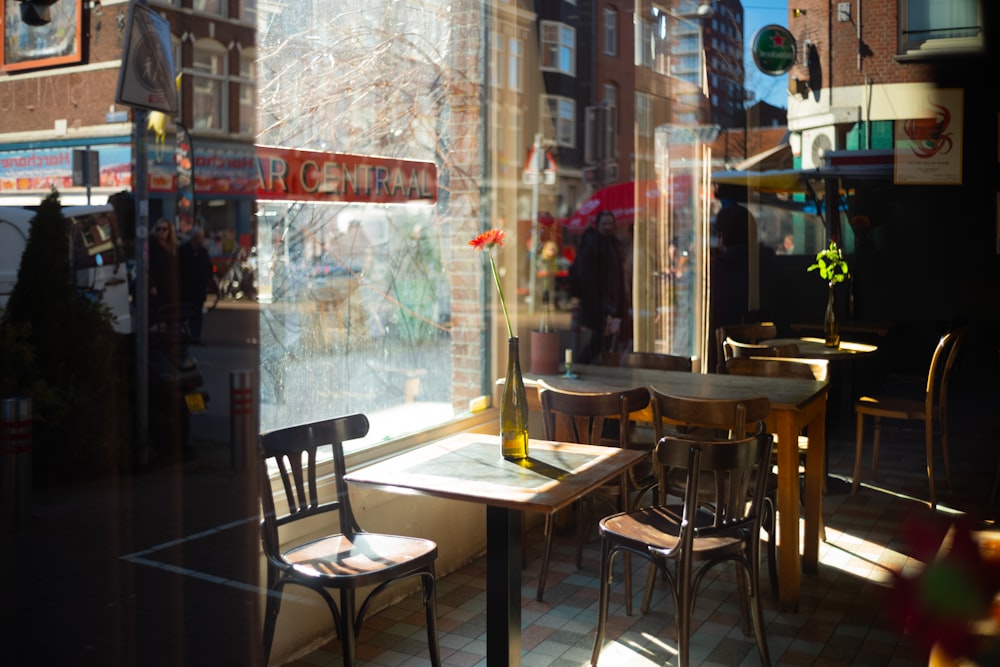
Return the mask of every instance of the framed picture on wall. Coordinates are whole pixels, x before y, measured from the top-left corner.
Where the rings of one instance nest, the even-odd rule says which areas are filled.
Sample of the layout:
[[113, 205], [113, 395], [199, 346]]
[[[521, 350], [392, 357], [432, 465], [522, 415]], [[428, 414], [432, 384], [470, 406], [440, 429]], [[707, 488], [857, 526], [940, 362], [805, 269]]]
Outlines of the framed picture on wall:
[[16, 0], [3, 0], [4, 20], [2, 31], [3, 45], [0, 61], [0, 70], [11, 71], [44, 67], [61, 64], [76, 63], [82, 61], [81, 44], [82, 0], [62, 0], [49, 7], [51, 19], [46, 25], [38, 26], [27, 25], [22, 20], [21, 3]]

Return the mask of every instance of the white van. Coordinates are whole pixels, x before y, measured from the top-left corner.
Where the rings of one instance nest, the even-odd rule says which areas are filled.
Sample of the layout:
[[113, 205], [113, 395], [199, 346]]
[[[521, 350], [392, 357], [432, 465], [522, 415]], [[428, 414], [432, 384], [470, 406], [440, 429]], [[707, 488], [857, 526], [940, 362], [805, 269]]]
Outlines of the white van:
[[[133, 321], [129, 274], [114, 210], [111, 205], [62, 207], [62, 214], [71, 224], [70, 245], [71, 263], [74, 273], [75, 284], [78, 289], [95, 295], [108, 306], [115, 318], [114, 329], [120, 333], [133, 333]], [[0, 207], [0, 308], [4, 308], [16, 283], [22, 255], [28, 239], [31, 223], [36, 214], [35, 209], [16, 207]]]

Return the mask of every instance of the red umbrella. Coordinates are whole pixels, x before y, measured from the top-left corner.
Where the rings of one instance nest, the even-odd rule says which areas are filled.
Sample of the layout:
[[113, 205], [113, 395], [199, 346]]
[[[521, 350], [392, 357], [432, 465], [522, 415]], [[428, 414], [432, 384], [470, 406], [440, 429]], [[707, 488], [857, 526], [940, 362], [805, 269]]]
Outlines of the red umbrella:
[[[571, 230], [581, 230], [587, 227], [599, 212], [610, 211], [615, 217], [617, 224], [633, 224], [637, 209], [643, 212], [654, 210], [660, 193], [654, 180], [647, 181], [619, 183], [602, 189], [593, 194], [571, 217], [563, 221], [563, 224]], [[637, 192], [639, 197], [638, 208], [635, 201]]]

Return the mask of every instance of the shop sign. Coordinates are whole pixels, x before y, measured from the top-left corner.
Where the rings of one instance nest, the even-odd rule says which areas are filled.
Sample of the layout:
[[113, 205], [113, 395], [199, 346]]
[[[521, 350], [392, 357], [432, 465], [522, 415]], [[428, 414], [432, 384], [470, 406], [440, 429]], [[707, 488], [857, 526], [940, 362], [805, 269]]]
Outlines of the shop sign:
[[769, 24], [760, 29], [753, 38], [751, 49], [754, 61], [759, 70], [766, 74], [775, 76], [787, 73], [795, 63], [797, 55], [795, 39], [787, 28], [774, 24]]
[[[56, 189], [62, 191], [74, 188], [73, 169], [73, 147], [61, 147], [11, 151], [0, 151], [0, 192], [7, 194], [22, 191], [34, 191]], [[91, 151], [98, 153], [99, 173], [97, 185], [102, 187], [127, 188], [131, 186], [131, 152], [128, 145], [91, 146]]]
[[361, 203], [386, 203], [433, 202], [437, 199], [436, 165], [430, 162], [257, 146], [258, 199], [268, 200], [319, 201]]

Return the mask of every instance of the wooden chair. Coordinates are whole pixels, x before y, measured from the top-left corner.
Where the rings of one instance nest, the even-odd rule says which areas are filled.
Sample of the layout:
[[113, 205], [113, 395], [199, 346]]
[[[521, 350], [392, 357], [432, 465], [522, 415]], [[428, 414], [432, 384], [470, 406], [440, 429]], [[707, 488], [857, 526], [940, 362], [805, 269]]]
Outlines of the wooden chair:
[[[649, 391], [645, 386], [619, 392], [597, 393], [574, 393], [556, 389], [542, 381], [538, 382], [539, 399], [542, 407], [543, 434], [546, 439], [588, 444], [632, 448], [630, 429], [621, 425], [628, 425], [631, 412], [644, 409], [649, 405]], [[635, 466], [617, 484], [601, 487], [587, 497], [586, 502], [602, 500], [617, 510], [631, 509], [629, 499], [633, 493], [641, 495], [656, 482], [651, 466]], [[554, 516], [550, 515], [544, 519], [545, 547], [536, 596], [542, 602], [552, 546]], [[578, 503], [578, 541], [576, 557], [577, 567], [582, 567], [582, 552], [587, 536], [583, 512], [584, 503]], [[612, 440], [604, 435], [605, 422], [612, 422], [617, 436]]]
[[[712, 400], [675, 397], [653, 389], [650, 395], [657, 441], [675, 431], [706, 439], [718, 439], [739, 438], [750, 434], [763, 433], [765, 429], [765, 421], [770, 411], [770, 404], [767, 398], [761, 397], [736, 400]], [[769, 538], [767, 551], [769, 578], [772, 590], [777, 594], [779, 584], [777, 574], [776, 549], [776, 481], [773, 475], [768, 475], [770, 483], [768, 487], [763, 510], [764, 526]], [[669, 477], [657, 479], [661, 504], [665, 502], [664, 493], [681, 497], [684, 491], [683, 480]], [[630, 598], [626, 602], [627, 612], [630, 613]], [[711, 498], [704, 498], [705, 502], [711, 502]]]
[[723, 346], [725, 340], [729, 338], [741, 342], [755, 344], [762, 340], [777, 338], [777, 327], [772, 321], [746, 324], [734, 324], [721, 326], [715, 329], [715, 364], [716, 372], [724, 373], [725, 358]]
[[621, 362], [622, 366], [634, 368], [643, 368], [668, 371], [692, 372], [692, 358], [684, 356], [646, 352], [629, 352], [622, 357]]
[[[821, 359], [772, 357], [731, 358], [727, 363], [726, 369], [728, 374], [767, 377], [774, 377], [826, 381], [829, 377], [829, 361]], [[797, 442], [800, 475], [804, 474], [808, 447], [808, 436], [799, 434]], [[766, 519], [771, 517], [770, 511], [776, 509], [776, 496], [777, 488], [776, 479], [771, 474], [766, 495], [769, 513], [764, 514]], [[776, 554], [773, 545], [768, 545], [769, 572], [771, 576], [772, 591], [777, 595], [778, 587], [775, 558]], [[776, 465], [777, 453], [777, 435], [772, 433], [773, 444], [772, 449], [772, 467]], [[765, 527], [771, 540], [776, 538], [768, 523]], [[823, 533], [825, 539], [825, 529]]]
[[[665, 501], [657, 506], [605, 517], [599, 524], [602, 541], [598, 627], [591, 662], [596, 667], [604, 643], [614, 560], [618, 554], [636, 554], [652, 562], [643, 603], [643, 613], [648, 612], [657, 570], [668, 583], [674, 603], [679, 666], [689, 666], [689, 641], [696, 594], [705, 574], [714, 566], [730, 562], [736, 564], [738, 592], [743, 613], [743, 633], [749, 634], [747, 619], [749, 615], [762, 664], [771, 665], [764, 629], [759, 584], [759, 560], [761, 516], [770, 447], [768, 435], [762, 433], [730, 439], [703, 441], [679, 434], [667, 435], [657, 443], [654, 459], [665, 478], [674, 470], [684, 474], [683, 504], [668, 505]], [[706, 496], [713, 498], [709, 505], [704, 502]]]
[[[293, 584], [314, 590], [328, 605], [341, 642], [344, 666], [355, 665], [357, 637], [372, 600], [390, 585], [414, 577], [421, 579], [431, 663], [438, 667], [441, 661], [436, 628], [435, 560], [438, 546], [431, 540], [365, 532], [359, 526], [353, 514], [346, 484], [343, 442], [367, 435], [369, 424], [365, 415], [357, 414], [278, 430], [260, 435], [259, 467], [263, 516], [261, 524], [262, 545], [267, 564], [267, 591], [263, 636], [265, 665], [269, 658], [282, 596], [286, 586]], [[303, 520], [307, 522], [319, 515], [335, 516], [338, 520], [337, 532], [303, 543], [285, 547], [278, 530]], [[332, 450], [334, 498], [325, 502], [320, 500], [317, 467], [317, 449], [328, 444]], [[277, 499], [271, 482], [269, 466], [275, 467], [282, 485]], [[357, 611], [355, 598], [358, 589], [374, 586]], [[287, 513], [279, 515], [276, 509], [280, 497], [287, 506]], [[335, 602], [328, 589], [339, 590], [339, 605]]]
[[728, 337], [723, 341], [723, 367], [718, 372], [723, 373], [727, 371], [729, 361], [736, 358], [765, 357], [774, 357], [795, 358], [798, 353], [798, 348], [795, 344], [769, 345], [757, 343], [744, 343]]
[[873, 479], [877, 479], [877, 469], [882, 419], [924, 422], [926, 461], [931, 509], [936, 507], [936, 495], [933, 450], [935, 435], [940, 434], [943, 458], [948, 489], [951, 490], [951, 478], [948, 445], [948, 388], [950, 376], [968, 331], [966, 326], [947, 333], [941, 337], [932, 355], [925, 386], [925, 395], [923, 400], [897, 397], [876, 397], [862, 396], [854, 403], [857, 417], [856, 436], [856, 452], [851, 493], [855, 493], [859, 485], [863, 444], [864, 416], [874, 417], [872, 469]]

